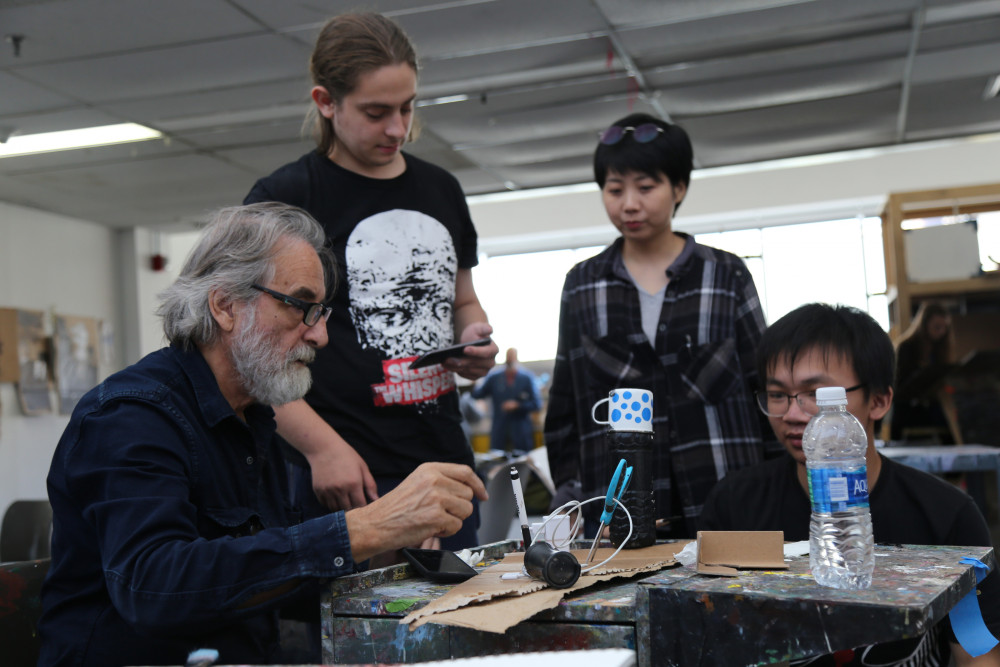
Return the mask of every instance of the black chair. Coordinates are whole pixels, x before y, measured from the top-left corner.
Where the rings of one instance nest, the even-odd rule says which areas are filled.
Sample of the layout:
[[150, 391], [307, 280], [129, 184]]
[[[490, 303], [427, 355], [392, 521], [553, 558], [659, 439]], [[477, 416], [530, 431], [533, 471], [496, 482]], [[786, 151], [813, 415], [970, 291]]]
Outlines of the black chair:
[[0, 530], [0, 562], [25, 561], [50, 558], [50, 542], [52, 519], [52, 511], [48, 500], [18, 500], [11, 504], [5, 512]]
[[7, 667], [34, 667], [37, 663], [41, 643], [38, 632], [38, 622], [41, 612], [40, 589], [50, 564], [48, 559], [0, 564], [0, 640], [3, 656], [0, 663]]

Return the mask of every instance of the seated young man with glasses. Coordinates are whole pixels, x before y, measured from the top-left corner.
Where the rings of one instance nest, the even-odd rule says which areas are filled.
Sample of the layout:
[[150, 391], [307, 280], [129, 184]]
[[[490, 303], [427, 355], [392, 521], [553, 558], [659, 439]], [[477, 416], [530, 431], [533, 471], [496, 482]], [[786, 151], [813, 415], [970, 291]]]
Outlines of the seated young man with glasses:
[[689, 137], [682, 128], [646, 114], [633, 114], [620, 119], [602, 133], [594, 157], [594, 171], [608, 218], [621, 235], [605, 251], [574, 266], [567, 275], [562, 292], [558, 347], [545, 423], [545, 439], [556, 492], [555, 507], [579, 492], [587, 497], [603, 495], [611, 475], [604, 445], [604, 427], [592, 421], [591, 405], [617, 387], [648, 388], [654, 394], [654, 439], [653, 488], [662, 537], [694, 537], [697, 520], [708, 492], [727, 472], [762, 461], [769, 429], [755, 407], [752, 390], [758, 385], [753, 355], [765, 324], [753, 278], [742, 260], [733, 254], [696, 243], [693, 237], [673, 230], [673, 216], [687, 194], [694, 156]]
[[[757, 368], [765, 390], [757, 392], [758, 406], [767, 416], [778, 439], [789, 455], [732, 473], [717, 485], [705, 503], [700, 530], [782, 530], [786, 541], [809, 540], [810, 504], [802, 439], [805, 426], [817, 411], [815, 389], [827, 386], [842, 386], [847, 390], [848, 410], [862, 423], [868, 436], [867, 463], [869, 498], [875, 542], [885, 544], [901, 544], [990, 546], [991, 540], [987, 524], [971, 497], [941, 479], [880, 456], [874, 445], [875, 425], [887, 412], [892, 404], [894, 351], [889, 337], [870, 315], [850, 307], [808, 303], [781, 318], [765, 331], [758, 346]], [[946, 620], [919, 637], [861, 648], [807, 661], [811, 665], [947, 665], [950, 650], [959, 665], [995, 665], [1000, 658], [1000, 647], [974, 660], [957, 643]], [[1000, 595], [995, 571], [981, 583], [979, 601], [987, 624], [993, 634], [1000, 637]]]

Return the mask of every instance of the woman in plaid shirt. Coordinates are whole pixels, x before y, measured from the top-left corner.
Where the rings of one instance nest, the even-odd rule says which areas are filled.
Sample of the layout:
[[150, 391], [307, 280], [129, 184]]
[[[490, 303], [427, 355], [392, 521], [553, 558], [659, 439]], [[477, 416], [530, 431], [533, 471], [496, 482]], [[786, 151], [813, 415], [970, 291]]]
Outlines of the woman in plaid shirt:
[[654, 489], [660, 537], [692, 537], [707, 493], [726, 473], [764, 459], [763, 434], [771, 435], [752, 398], [757, 382], [754, 351], [765, 324], [752, 276], [739, 256], [696, 243], [691, 236], [672, 231], [672, 216], [687, 193], [694, 158], [689, 138], [681, 128], [645, 114], [632, 114], [618, 121], [602, 133], [594, 158], [595, 175], [609, 219], [622, 235], [599, 255], [580, 263], [568, 272], [562, 293], [558, 348], [545, 423], [545, 438], [556, 491], [553, 507], [574, 496], [604, 495], [615, 462], [606, 461], [604, 428], [591, 420], [591, 406], [617, 387], [648, 388], [654, 393]]

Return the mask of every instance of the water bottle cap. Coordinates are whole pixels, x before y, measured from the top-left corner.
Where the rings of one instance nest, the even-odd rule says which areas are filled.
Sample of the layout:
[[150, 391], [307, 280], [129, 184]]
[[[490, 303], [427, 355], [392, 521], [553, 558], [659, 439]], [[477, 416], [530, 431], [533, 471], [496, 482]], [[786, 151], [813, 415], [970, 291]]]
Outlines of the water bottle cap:
[[847, 405], [846, 391], [844, 387], [821, 387], [816, 390], [816, 402], [818, 406], [839, 405]]

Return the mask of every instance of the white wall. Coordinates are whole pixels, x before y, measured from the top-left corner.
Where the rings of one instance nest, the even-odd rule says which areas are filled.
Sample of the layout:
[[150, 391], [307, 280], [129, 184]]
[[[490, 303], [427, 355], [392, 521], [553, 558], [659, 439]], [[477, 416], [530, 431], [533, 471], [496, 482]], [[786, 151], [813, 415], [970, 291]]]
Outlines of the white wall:
[[[123, 237], [122, 252], [123, 261], [135, 260], [135, 282], [134, 295], [129, 296], [128, 303], [134, 310], [129, 316], [135, 323], [136, 331], [131, 339], [135, 343], [125, 348], [126, 363], [133, 363], [145, 355], [166, 345], [160, 318], [155, 314], [159, 303], [158, 294], [172, 284], [176, 278], [186, 256], [199, 237], [199, 232], [163, 234], [137, 228]], [[166, 256], [167, 264], [163, 270], [154, 272], [149, 262], [154, 252]]]
[[[40, 310], [46, 313], [47, 334], [51, 334], [51, 314], [82, 315], [112, 322], [116, 336], [115, 358], [99, 367], [100, 379], [164, 345], [161, 323], [155, 314], [158, 293], [173, 282], [185, 256], [198, 237], [196, 231], [160, 236], [146, 229], [114, 230], [86, 221], [51, 214], [0, 202], [0, 307]], [[0, 385], [0, 514], [15, 499], [46, 498], [45, 480], [54, 448], [69, 419], [58, 414], [57, 396], [52, 392], [53, 415], [24, 416], [13, 383]], [[149, 255], [160, 251], [170, 259], [165, 271], [153, 272]]]
[[[6, 204], [0, 202], [0, 306], [45, 311], [50, 332], [52, 313], [88, 316], [111, 321], [119, 329], [118, 282], [115, 274], [114, 231], [94, 224]], [[13, 383], [0, 384], [0, 512], [16, 499], [46, 498], [45, 480], [52, 452], [69, 418], [55, 414], [29, 417], [22, 415]], [[104, 366], [102, 375], [112, 369]], [[53, 406], [58, 404], [53, 394]]]

